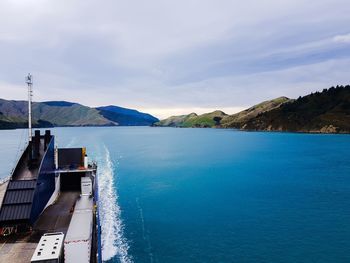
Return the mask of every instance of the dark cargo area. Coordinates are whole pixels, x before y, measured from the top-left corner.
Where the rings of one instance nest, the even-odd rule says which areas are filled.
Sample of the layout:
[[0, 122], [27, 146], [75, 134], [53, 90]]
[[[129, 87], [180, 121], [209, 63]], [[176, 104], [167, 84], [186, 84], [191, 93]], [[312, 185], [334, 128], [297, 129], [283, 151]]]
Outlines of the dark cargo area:
[[85, 176], [85, 172], [77, 172], [73, 173], [71, 172], [67, 172], [65, 173], [61, 173], [60, 178], [61, 176], [60, 186], [60, 190], [63, 191], [80, 191], [81, 189], [81, 177], [84, 176]]
[[66, 149], [58, 149], [58, 157], [59, 155], [58, 161], [58, 165], [60, 169], [68, 169], [77, 168], [83, 166], [83, 148], [68, 148]]

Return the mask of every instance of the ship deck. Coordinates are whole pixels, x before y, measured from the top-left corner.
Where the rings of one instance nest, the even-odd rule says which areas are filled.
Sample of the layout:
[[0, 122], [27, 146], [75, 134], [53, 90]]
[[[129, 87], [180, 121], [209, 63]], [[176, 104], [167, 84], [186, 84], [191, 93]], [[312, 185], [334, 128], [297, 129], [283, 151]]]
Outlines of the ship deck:
[[[4, 227], [1, 231], [10, 229], [14, 230], [17, 226], [18, 233], [12, 233], [8, 236], [0, 235], [0, 262], [8, 262], [15, 263], [30, 262], [32, 256], [39, 242], [42, 235], [46, 233], [60, 232], [67, 233], [73, 215], [75, 204], [81, 192], [81, 182], [80, 178], [87, 175], [94, 176], [96, 169], [96, 165], [90, 166], [84, 169], [80, 159], [83, 152], [82, 148], [68, 148], [64, 153], [63, 149], [58, 164], [62, 164], [59, 170], [54, 170], [51, 174], [55, 173], [60, 176], [59, 182], [60, 186], [56, 188], [59, 194], [55, 202], [42, 211], [38, 217], [36, 217], [34, 225], [14, 224], [9, 228]], [[28, 156], [29, 146], [24, 152], [18, 162], [10, 181], [0, 184], [0, 203], [4, 209], [3, 199], [7, 201], [7, 188], [12, 186], [12, 184], [22, 185], [27, 183], [36, 184], [34, 179], [38, 179], [39, 170], [40, 165], [45, 159], [45, 136], [40, 136], [40, 142], [36, 136], [35, 144], [37, 145], [34, 152], [36, 152], [35, 157], [34, 164], [29, 162]], [[93, 219], [91, 258], [90, 263], [97, 263], [98, 238], [96, 216], [96, 210], [93, 209], [94, 216]], [[27, 231], [24, 229], [31, 229], [24, 234], [20, 231]], [[12, 204], [17, 205], [17, 198]], [[6, 224], [1, 225], [6, 227]]]
[[[31, 258], [40, 239], [43, 234], [49, 232], [62, 232], [66, 234], [72, 217], [74, 205], [79, 195], [79, 191], [65, 191], [60, 193], [59, 197], [55, 203], [44, 210], [35, 224], [32, 232], [24, 234], [15, 234], [5, 237], [0, 236], [0, 261], [3, 262], [19, 263], [30, 262]], [[97, 237], [96, 226], [93, 229], [92, 255], [97, 254]], [[7, 182], [0, 186], [0, 203], [6, 190]], [[92, 256], [91, 261], [92, 263], [96, 263], [96, 258]], [[94, 216], [94, 227], [96, 223]]]
[[[45, 210], [35, 224], [31, 233], [23, 234], [16, 234], [5, 237], [0, 237], [0, 256], [1, 262], [21, 263], [25, 262], [29, 262], [33, 254], [42, 234], [49, 232], [61, 232], [66, 233], [71, 219], [74, 205], [79, 195], [79, 191], [71, 191], [67, 192], [62, 192], [56, 202]], [[2, 189], [0, 185], [0, 194]]]
[[79, 196], [79, 191], [68, 191], [66, 192], [61, 192], [59, 197], [55, 203], [44, 210], [44, 211], [34, 225], [33, 229], [36, 231], [45, 233], [48, 232], [62, 232], [66, 234], [71, 219], [74, 206], [76, 201]]

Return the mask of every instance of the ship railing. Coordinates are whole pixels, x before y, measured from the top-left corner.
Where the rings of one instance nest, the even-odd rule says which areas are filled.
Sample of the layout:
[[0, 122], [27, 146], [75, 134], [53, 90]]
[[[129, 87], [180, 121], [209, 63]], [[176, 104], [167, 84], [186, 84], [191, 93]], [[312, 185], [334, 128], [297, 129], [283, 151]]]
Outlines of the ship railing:
[[[14, 173], [15, 173], [17, 165], [23, 156], [23, 155], [27, 149], [29, 145], [29, 144], [27, 141], [24, 146], [24, 148], [18, 149], [18, 150], [15, 162], [13, 167], [10, 173], [10, 176], [6, 177], [7, 180], [11, 180]], [[5, 182], [0, 182], [0, 184], [4, 183]]]
[[[95, 179], [95, 190], [94, 188], [95, 201], [97, 205], [96, 210], [96, 218], [97, 236], [97, 263], [102, 263], [102, 248], [101, 233], [102, 235], [100, 220], [100, 213], [99, 209], [100, 209], [99, 201], [98, 182], [98, 175], [96, 172]], [[92, 162], [93, 169], [97, 169], [97, 162], [95, 161]]]
[[0, 185], [1, 185], [7, 182], [11, 179], [11, 175], [4, 178], [1, 178], [0, 181]]

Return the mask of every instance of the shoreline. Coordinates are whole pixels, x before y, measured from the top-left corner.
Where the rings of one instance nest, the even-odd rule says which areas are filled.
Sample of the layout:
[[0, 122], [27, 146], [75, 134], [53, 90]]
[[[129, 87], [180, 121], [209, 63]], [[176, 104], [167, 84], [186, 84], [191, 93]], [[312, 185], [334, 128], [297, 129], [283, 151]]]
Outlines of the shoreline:
[[[169, 128], [192, 129], [214, 129], [231, 130], [245, 132], [260, 132], [279, 133], [283, 133], [306, 134], [320, 134], [327, 135], [325, 134], [336, 135], [350, 135], [350, 131], [346, 132], [342, 131], [338, 132], [333, 132], [311, 131], [302, 131], [304, 130], [299, 131], [277, 130], [264, 130], [244, 129], [219, 127], [191, 127], [169, 126], [162, 126], [148, 125], [150, 126], [144, 125], [86, 125], [82, 126], [64, 126], [42, 127], [36, 127], [37, 129], [56, 128], [102, 128], [109, 127], [113, 128], [138, 127], [163, 128]], [[0, 131], [7, 131], [27, 129], [28, 128], [20, 127], [19, 128], [5, 129], [0, 128]], [[0, 180], [0, 184], [1, 186], [1, 182]]]
[[160, 128], [171, 128], [190, 129], [214, 129], [231, 130], [245, 132], [261, 132], [280, 133], [285, 133], [304, 134], [321, 134], [340, 135], [350, 135], [350, 131], [346, 132], [332, 132], [312, 131], [291, 131], [285, 130], [287, 131], [279, 130], [264, 130], [244, 129], [233, 128], [217, 127], [189, 127], [171, 126], [151, 126], [149, 127]]

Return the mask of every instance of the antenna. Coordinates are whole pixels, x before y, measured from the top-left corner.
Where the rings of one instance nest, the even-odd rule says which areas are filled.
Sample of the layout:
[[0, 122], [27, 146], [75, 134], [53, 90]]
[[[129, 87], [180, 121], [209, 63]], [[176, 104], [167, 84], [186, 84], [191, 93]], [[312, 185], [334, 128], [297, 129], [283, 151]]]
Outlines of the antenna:
[[32, 75], [29, 72], [25, 79], [25, 81], [28, 86], [28, 130], [29, 142], [33, 141], [32, 140], [32, 107], [31, 107], [32, 102], [33, 90], [32, 92], [33, 79]]

